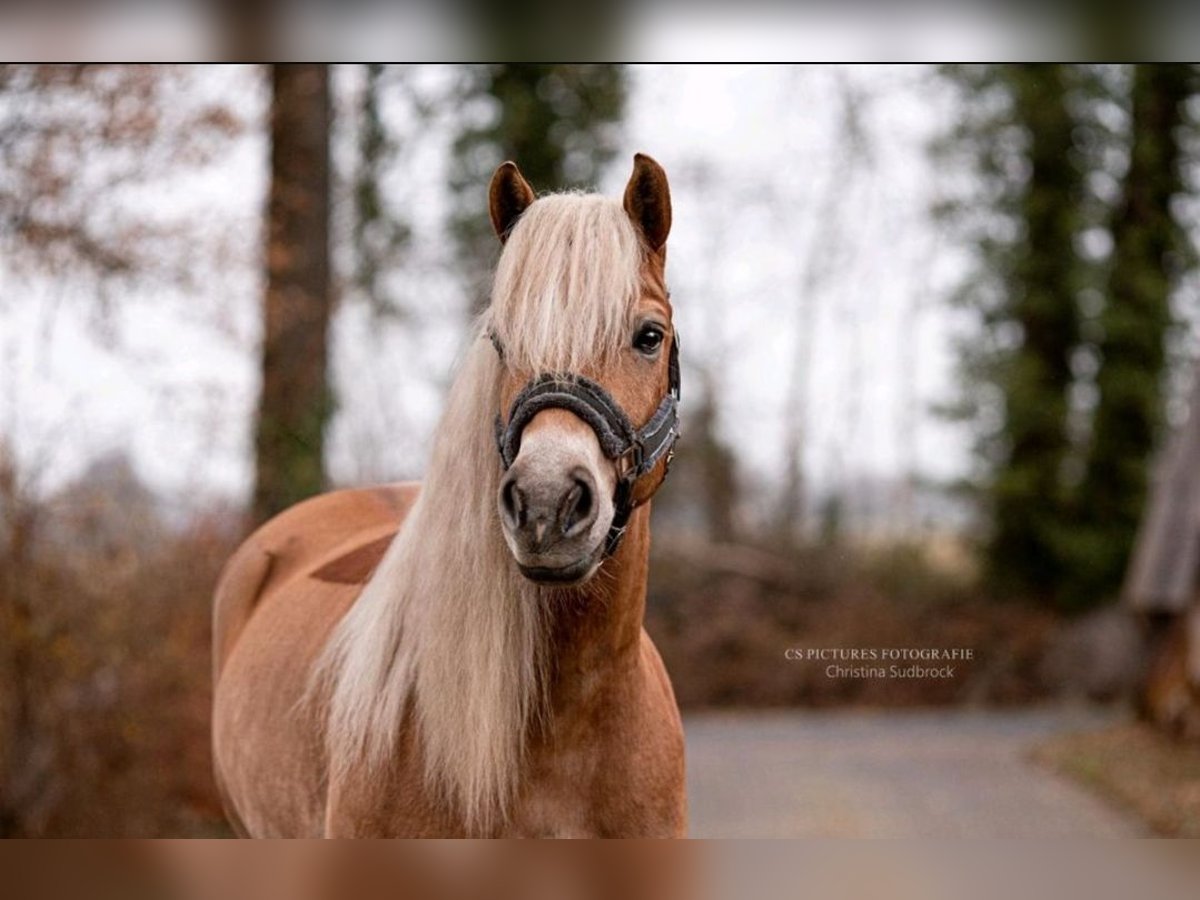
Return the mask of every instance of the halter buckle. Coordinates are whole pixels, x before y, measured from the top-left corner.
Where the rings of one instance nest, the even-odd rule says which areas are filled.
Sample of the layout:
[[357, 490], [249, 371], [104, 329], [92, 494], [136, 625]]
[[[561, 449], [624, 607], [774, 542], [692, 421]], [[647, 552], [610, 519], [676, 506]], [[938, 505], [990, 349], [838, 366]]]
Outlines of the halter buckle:
[[644, 447], [640, 441], [634, 441], [629, 448], [615, 460], [619, 480], [634, 480], [641, 471], [644, 461]]

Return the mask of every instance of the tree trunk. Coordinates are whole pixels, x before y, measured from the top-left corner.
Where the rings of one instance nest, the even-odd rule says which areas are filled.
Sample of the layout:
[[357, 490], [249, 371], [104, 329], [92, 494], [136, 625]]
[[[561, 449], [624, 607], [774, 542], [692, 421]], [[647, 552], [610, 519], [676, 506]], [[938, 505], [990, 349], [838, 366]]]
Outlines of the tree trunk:
[[331, 105], [327, 65], [276, 65], [272, 67], [271, 144], [271, 181], [268, 211], [266, 255], [267, 275], [261, 367], [262, 379], [256, 434], [256, 478], [252, 514], [257, 524], [324, 488], [323, 430], [331, 412], [331, 394], [327, 381], [327, 336], [332, 304], [329, 254]]

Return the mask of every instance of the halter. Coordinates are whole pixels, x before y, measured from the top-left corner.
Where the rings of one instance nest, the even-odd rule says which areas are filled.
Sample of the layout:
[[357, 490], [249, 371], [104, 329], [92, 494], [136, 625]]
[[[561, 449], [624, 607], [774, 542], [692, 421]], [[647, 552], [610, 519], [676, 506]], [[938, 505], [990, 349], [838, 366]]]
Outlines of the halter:
[[[510, 468], [519, 453], [522, 431], [538, 413], [549, 408], [562, 408], [576, 415], [592, 428], [606, 457], [616, 462], [618, 479], [614, 497], [614, 516], [605, 544], [605, 556], [615, 553], [625, 532], [633, 509], [633, 488], [638, 479], [651, 472], [665, 455], [669, 467], [679, 435], [678, 405], [680, 397], [679, 339], [676, 331], [672, 337], [669, 355], [669, 390], [643, 428], [637, 429], [624, 411], [603, 386], [583, 376], [546, 373], [531, 379], [513, 401], [506, 426], [498, 414], [494, 423], [497, 446], [505, 469]], [[504, 360], [504, 349], [496, 334], [488, 332], [500, 358]]]

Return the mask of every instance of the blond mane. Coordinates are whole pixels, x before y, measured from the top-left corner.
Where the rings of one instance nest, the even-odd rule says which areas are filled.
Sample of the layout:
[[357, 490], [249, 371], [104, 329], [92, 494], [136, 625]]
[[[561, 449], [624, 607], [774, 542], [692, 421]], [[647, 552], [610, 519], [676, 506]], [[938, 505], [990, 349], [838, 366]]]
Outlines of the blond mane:
[[495, 273], [488, 324], [502, 341], [509, 361], [523, 370], [534, 372], [577, 372], [591, 365], [608, 363], [627, 342], [639, 290], [641, 247], [637, 233], [619, 201], [596, 195], [562, 194], [540, 198], [522, 216], [509, 239]]
[[[314, 671], [313, 696], [328, 696], [327, 743], [332, 779], [337, 782], [359, 766], [381, 767], [391, 759], [407, 712], [418, 731], [428, 784], [461, 811], [472, 833], [486, 833], [503, 820], [518, 780], [528, 728], [543, 713], [550, 597], [519, 574], [503, 541], [495, 499], [502, 474], [492, 435], [504, 363], [525, 372], [578, 371], [612, 357], [628, 338], [638, 294], [641, 251], [637, 234], [619, 202], [598, 196], [565, 194], [542, 197], [527, 209], [509, 237], [496, 269], [490, 309], [481, 317], [447, 401], [420, 496], [367, 586], [334, 632]], [[503, 364], [484, 335], [492, 330], [506, 347]]]

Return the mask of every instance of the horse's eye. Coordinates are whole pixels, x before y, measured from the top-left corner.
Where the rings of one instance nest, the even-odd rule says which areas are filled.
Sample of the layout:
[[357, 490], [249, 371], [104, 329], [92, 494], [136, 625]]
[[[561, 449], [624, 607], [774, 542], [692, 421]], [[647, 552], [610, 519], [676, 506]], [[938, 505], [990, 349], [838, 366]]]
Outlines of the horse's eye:
[[663, 329], [658, 325], [648, 324], [641, 327], [634, 338], [634, 348], [644, 355], [651, 356], [657, 353], [663, 342], [665, 336]]

